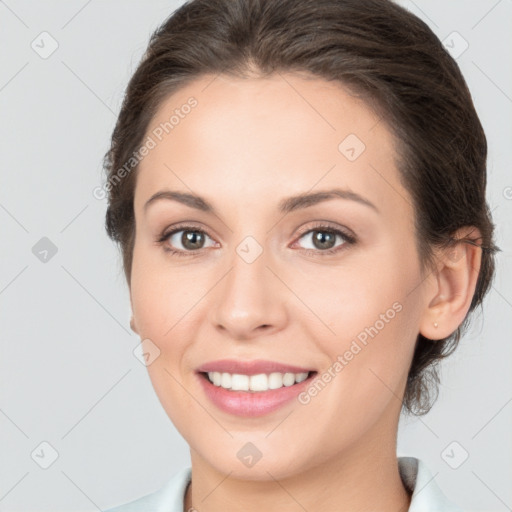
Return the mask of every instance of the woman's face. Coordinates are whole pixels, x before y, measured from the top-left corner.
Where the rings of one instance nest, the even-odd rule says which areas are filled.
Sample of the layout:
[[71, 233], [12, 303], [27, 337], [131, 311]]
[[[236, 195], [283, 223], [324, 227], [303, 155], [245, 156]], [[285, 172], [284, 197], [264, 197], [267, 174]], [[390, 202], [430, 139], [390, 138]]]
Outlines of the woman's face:
[[[214, 470], [252, 479], [282, 478], [335, 458], [381, 453], [389, 445], [392, 452], [406, 379], [422, 317], [427, 304], [415, 244], [412, 199], [399, 180], [392, 137], [384, 124], [359, 100], [332, 82], [286, 74], [264, 79], [235, 79], [223, 76], [201, 78], [168, 98], [161, 106], [145, 135], [146, 153], [139, 167], [135, 196], [136, 233], [130, 291], [136, 329], [149, 350], [148, 371], [161, 404], [194, 453]], [[224, 391], [206, 382], [197, 369], [204, 364], [226, 359], [241, 361], [266, 360], [318, 372], [307, 381], [267, 393], [275, 397], [297, 395], [275, 408], [265, 409], [273, 400], [245, 391]], [[183, 202], [163, 197], [146, 202], [162, 190], [200, 196], [214, 211], [199, 207], [199, 200]], [[285, 199], [335, 189], [345, 192], [300, 202]], [[264, 407], [249, 414], [235, 397], [242, 395]], [[231, 409], [220, 407], [205, 389], [219, 392], [224, 404], [231, 399]], [[248, 454], [258, 461], [252, 466]]]

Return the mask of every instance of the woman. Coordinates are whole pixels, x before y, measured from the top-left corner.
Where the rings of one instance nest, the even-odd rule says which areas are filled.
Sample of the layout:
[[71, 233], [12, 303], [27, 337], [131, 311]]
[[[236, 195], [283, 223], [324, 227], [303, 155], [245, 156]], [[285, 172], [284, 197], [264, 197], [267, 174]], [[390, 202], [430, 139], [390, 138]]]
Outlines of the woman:
[[133, 312], [131, 327], [140, 336], [151, 382], [168, 416], [190, 446], [191, 463], [159, 490], [110, 512], [145, 511], [307, 510], [452, 511], [461, 510], [443, 495], [425, 464], [415, 457], [396, 457], [396, 437], [400, 412], [422, 415], [432, 407], [437, 394], [435, 364], [454, 351], [471, 313], [482, 302], [494, 275], [493, 223], [486, 201], [486, 139], [460, 70], [431, 30], [410, 12], [386, 0], [195, 0], [182, 5], [152, 36], [147, 52], [130, 82], [105, 161], [109, 198], [106, 225], [109, 236], [120, 244]]

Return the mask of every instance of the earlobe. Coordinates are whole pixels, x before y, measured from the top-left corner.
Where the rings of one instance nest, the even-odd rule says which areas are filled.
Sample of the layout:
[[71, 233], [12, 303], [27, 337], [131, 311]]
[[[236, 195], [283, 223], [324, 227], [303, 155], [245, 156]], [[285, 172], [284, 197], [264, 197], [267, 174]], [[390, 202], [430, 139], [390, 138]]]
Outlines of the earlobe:
[[130, 327], [132, 330], [134, 332], [138, 334], [139, 334], [136, 328], [133, 315], [132, 314], [130, 321]]
[[439, 252], [437, 256], [439, 263], [429, 281], [432, 285], [427, 288], [427, 304], [420, 325], [420, 333], [425, 337], [433, 340], [447, 338], [462, 324], [471, 304], [476, 287], [481, 263], [482, 250], [479, 244], [472, 241], [481, 235], [476, 227], [459, 229], [453, 238], [460, 241], [450, 247]]
[[[134, 316], [132, 313], [130, 321], [130, 327], [133, 332], [137, 334], [139, 334], [135, 324]], [[133, 303], [132, 298], [131, 289], [130, 287], [130, 291], [129, 295], [131, 311], [133, 312]]]

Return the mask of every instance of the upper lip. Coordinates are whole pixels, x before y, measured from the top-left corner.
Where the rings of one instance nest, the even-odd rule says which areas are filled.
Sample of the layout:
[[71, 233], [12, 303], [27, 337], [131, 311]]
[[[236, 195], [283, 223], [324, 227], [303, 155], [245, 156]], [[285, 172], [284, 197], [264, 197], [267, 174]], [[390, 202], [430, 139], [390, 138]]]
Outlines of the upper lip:
[[257, 360], [245, 361], [230, 359], [224, 359], [222, 360], [210, 361], [197, 368], [197, 372], [224, 372], [233, 374], [254, 375], [263, 373], [268, 374], [275, 372], [284, 373], [307, 373], [315, 370], [288, 364], [284, 364], [279, 362], [267, 360]]

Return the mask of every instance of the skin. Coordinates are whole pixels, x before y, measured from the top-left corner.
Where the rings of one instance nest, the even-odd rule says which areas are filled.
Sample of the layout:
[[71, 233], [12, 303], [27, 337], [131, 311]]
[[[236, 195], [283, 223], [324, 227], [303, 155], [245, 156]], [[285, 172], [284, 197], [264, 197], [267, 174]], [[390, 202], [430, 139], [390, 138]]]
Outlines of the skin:
[[[192, 507], [202, 512], [243, 511], [352, 511], [356, 510], [407, 511], [411, 500], [399, 476], [396, 452], [396, 438], [402, 398], [418, 332], [433, 340], [448, 336], [462, 322], [470, 306], [480, 264], [480, 249], [468, 244], [459, 244], [456, 255], [438, 253], [438, 268], [422, 276], [414, 236], [412, 198], [399, 182], [392, 135], [386, 126], [365, 104], [336, 84], [319, 78], [287, 73], [264, 78], [202, 77], [166, 99], [151, 122], [147, 135], [193, 95], [199, 104], [145, 157], [139, 166], [134, 201], [136, 232], [130, 288], [134, 330], [157, 345], [161, 354], [147, 367], [152, 384], [168, 416], [190, 446], [193, 483], [187, 488], [184, 511]], [[194, 369], [205, 362], [225, 358], [274, 360], [326, 372], [359, 334], [378, 320], [397, 301], [403, 308], [307, 405], [294, 400], [274, 412], [257, 418], [242, 418], [221, 411], [206, 398]], [[351, 190], [372, 202], [378, 211], [348, 199], [333, 199], [284, 215], [276, 209], [282, 198], [336, 187]], [[176, 256], [164, 251], [165, 245], [190, 253], [194, 246], [182, 244], [182, 231], [158, 245], [159, 234], [184, 220], [208, 232], [195, 255]], [[350, 230], [358, 239], [352, 246], [338, 235], [331, 246], [344, 247], [336, 254], [324, 255], [322, 245], [315, 244], [311, 232], [316, 221], [328, 221], [329, 227]], [[169, 200], [156, 201], [144, 211], [145, 202], [163, 188], [201, 195], [215, 207], [217, 216]], [[355, 161], [349, 161], [337, 148], [348, 134], [355, 134], [367, 147]], [[263, 253], [249, 264], [235, 250], [246, 236], [253, 236]], [[249, 441], [263, 454], [253, 467], [245, 467], [236, 454]]]

